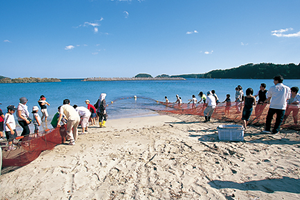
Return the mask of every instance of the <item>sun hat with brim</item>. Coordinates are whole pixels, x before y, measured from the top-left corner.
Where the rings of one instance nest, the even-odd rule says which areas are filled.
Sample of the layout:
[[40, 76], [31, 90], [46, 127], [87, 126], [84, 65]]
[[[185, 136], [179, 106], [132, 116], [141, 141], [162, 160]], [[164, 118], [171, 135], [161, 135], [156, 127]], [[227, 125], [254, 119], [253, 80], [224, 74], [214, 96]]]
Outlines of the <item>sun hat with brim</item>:
[[17, 110], [17, 107], [16, 109], [14, 105], [10, 105], [6, 108], [9, 110]]
[[33, 106], [32, 111], [38, 111], [40, 109], [36, 106]]
[[25, 97], [21, 97], [20, 99], [20, 103], [24, 103], [28, 102], [28, 99]]
[[89, 100], [85, 100], [85, 102], [91, 102]]

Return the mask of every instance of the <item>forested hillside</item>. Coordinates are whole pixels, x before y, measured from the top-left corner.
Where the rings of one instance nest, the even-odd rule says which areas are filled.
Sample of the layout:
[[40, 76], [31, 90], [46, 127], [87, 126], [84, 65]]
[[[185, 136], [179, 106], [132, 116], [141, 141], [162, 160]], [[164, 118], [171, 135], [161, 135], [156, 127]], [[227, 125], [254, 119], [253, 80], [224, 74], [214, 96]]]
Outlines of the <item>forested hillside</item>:
[[189, 74], [172, 76], [172, 77], [195, 78], [222, 78], [243, 79], [271, 79], [275, 76], [280, 74], [281, 75], [286, 79], [300, 79], [300, 64], [297, 65], [292, 63], [288, 64], [284, 64], [262, 63], [258, 64], [248, 63], [250, 64], [243, 65], [236, 68], [234, 68], [223, 70], [213, 70], [207, 73], [203, 74]]

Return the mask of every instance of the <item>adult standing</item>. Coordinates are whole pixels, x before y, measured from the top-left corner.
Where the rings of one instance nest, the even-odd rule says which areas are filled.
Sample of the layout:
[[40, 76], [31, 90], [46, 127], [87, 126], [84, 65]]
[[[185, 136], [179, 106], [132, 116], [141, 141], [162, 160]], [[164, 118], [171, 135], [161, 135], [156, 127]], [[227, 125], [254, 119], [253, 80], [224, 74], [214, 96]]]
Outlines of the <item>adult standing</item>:
[[106, 127], [105, 125], [107, 118], [106, 107], [107, 107], [105, 98], [106, 96], [106, 94], [105, 93], [101, 93], [101, 94], [99, 98], [94, 106], [97, 110], [97, 114], [99, 117], [99, 122], [100, 128], [105, 127]]
[[207, 106], [204, 111], [205, 121], [205, 122], [210, 121], [211, 116], [216, 106], [216, 98], [212, 95], [211, 91], [208, 91], [207, 94]]
[[64, 115], [67, 119], [67, 139], [70, 139], [70, 141], [69, 145], [75, 145], [75, 141], [77, 140], [78, 132], [78, 128], [77, 130], [80, 120], [80, 118], [76, 110], [70, 105], [70, 101], [69, 99], [65, 99], [63, 102], [63, 106], [61, 106], [59, 113], [60, 113], [59, 116], [57, 124], [57, 127], [61, 127], [60, 123], [62, 119], [62, 118]]
[[285, 112], [287, 105], [287, 100], [290, 96], [290, 88], [287, 86], [283, 84], [283, 78], [281, 75], [277, 76], [273, 77], [274, 82], [274, 86], [271, 86], [268, 92], [267, 93], [267, 98], [266, 103], [270, 103], [270, 105], [266, 120], [266, 124], [265, 128], [264, 133], [270, 133], [270, 129], [272, 118], [273, 120], [273, 115], [276, 114], [276, 120], [272, 133], [275, 134], [279, 132], [279, 129], [285, 114]]
[[19, 124], [23, 129], [21, 136], [25, 136], [30, 134], [30, 130], [28, 125], [32, 122], [31, 121], [29, 117], [29, 113], [27, 104], [28, 100], [26, 97], [22, 97], [18, 100], [20, 100], [20, 102], [17, 108], [17, 112], [18, 122]]

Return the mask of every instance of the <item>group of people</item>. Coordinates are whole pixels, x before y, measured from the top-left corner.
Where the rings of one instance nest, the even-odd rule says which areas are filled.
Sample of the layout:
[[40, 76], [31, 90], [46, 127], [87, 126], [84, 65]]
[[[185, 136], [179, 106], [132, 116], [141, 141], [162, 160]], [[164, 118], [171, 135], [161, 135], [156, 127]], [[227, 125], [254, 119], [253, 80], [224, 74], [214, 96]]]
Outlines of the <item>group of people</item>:
[[[89, 100], [84, 101], [88, 107], [79, 106], [75, 105], [71, 106], [70, 104], [70, 100], [68, 99], [63, 100], [63, 105], [58, 107], [58, 112], [54, 116], [51, 122], [51, 124], [54, 128], [59, 127], [66, 123], [67, 131], [67, 140], [70, 140], [70, 145], [74, 145], [78, 135], [78, 131], [77, 129], [80, 123], [82, 130], [82, 134], [87, 133], [90, 120], [92, 125], [96, 125], [96, 118], [98, 117], [100, 128], [104, 127], [107, 120], [107, 116], [106, 109], [107, 105], [105, 100], [106, 94], [102, 92], [95, 105], [90, 104]], [[16, 116], [17, 116], [19, 125], [23, 128], [21, 136], [25, 136], [30, 134], [29, 124], [32, 122], [35, 128], [34, 133], [37, 135], [39, 131], [42, 121], [43, 120], [47, 121], [48, 116], [47, 107], [51, 105], [46, 101], [45, 95], [41, 95], [40, 100], [39, 98], [38, 103], [41, 109], [42, 117], [40, 117], [38, 113], [39, 109], [38, 106], [32, 106], [32, 114], [33, 118], [31, 119], [28, 109], [27, 103], [28, 99], [24, 97], [19, 98], [20, 102], [17, 108], [13, 105], [9, 105], [7, 108], [7, 112], [5, 116], [0, 108], [0, 140], [2, 141], [6, 138], [8, 142], [8, 150], [14, 150], [13, 140], [17, 138], [16, 125], [14, 114], [17, 110]]]
[[[234, 100], [236, 109], [236, 114], [242, 113], [243, 126], [246, 130], [246, 128], [254, 107], [255, 105], [255, 114], [257, 119], [267, 104], [271, 104], [270, 105], [266, 119], [265, 129], [263, 132], [267, 133], [271, 133], [275, 134], [279, 132], [280, 125], [285, 122], [285, 121], [292, 111], [293, 115], [294, 124], [296, 125], [298, 121], [298, 116], [300, 104], [300, 94], [298, 94], [299, 88], [295, 87], [290, 88], [283, 84], [283, 77], [281, 75], [273, 77], [274, 85], [268, 90], [270, 91], [266, 90], [266, 84], [261, 82], [260, 89], [255, 96], [252, 88], [247, 88], [245, 96], [243, 91], [242, 86], [238, 85], [235, 89], [236, 91]], [[202, 102], [206, 105], [204, 112], [205, 122], [210, 121], [211, 116], [216, 106], [220, 101], [214, 90], [212, 90], [207, 92], [207, 97], [202, 91], [197, 95], [201, 98], [197, 102], [196, 96], [192, 94], [192, 99], [189, 100], [188, 104], [191, 104], [191, 108], [196, 108], [196, 104]], [[221, 103], [225, 103], [225, 115], [229, 115], [231, 104], [230, 94], [226, 94], [226, 99]], [[271, 124], [273, 117], [276, 113], [276, 121], [272, 130], [271, 129]], [[182, 104], [181, 98], [177, 95], [176, 96], [177, 99], [175, 103], [179, 105]], [[167, 97], [165, 97], [166, 103], [170, 103]], [[255, 100], [258, 96], [258, 101]]]

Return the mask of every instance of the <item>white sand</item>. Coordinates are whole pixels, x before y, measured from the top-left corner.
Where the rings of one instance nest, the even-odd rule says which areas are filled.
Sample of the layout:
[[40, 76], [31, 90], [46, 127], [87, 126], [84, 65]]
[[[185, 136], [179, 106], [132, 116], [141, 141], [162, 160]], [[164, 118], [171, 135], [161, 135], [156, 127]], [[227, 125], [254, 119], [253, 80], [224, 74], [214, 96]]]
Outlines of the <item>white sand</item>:
[[0, 176], [0, 199], [130, 199], [300, 199], [300, 133], [292, 130], [283, 130], [278, 135], [261, 134], [262, 127], [248, 127], [245, 136], [245, 142], [224, 142], [218, 140], [217, 131], [217, 126], [225, 123], [214, 121], [207, 123], [203, 123], [203, 118], [192, 116], [174, 116], [161, 116], [112, 120], [107, 121], [107, 128], [89, 128], [89, 134], [80, 136], [75, 146], [59, 145], [53, 150], [45, 152], [37, 159], [26, 166]]

